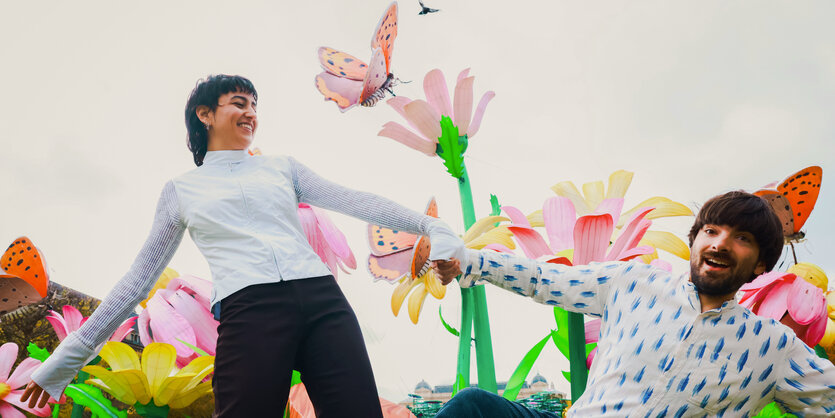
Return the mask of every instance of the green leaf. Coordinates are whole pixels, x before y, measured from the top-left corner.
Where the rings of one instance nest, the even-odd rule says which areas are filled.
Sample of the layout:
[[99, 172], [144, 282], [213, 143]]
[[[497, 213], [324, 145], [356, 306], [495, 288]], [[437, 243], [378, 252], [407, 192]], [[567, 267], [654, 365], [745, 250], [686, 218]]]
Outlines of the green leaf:
[[178, 338], [177, 339], [177, 340], [189, 348], [193, 350], [201, 356], [209, 356], [209, 354], [201, 349], [189, 343]]
[[161, 406], [156, 406], [154, 402], [151, 401], [147, 404], [142, 404], [138, 402], [133, 406], [138, 414], [145, 418], [165, 418], [168, 416], [170, 408], [168, 405]]
[[788, 413], [784, 413], [780, 407], [776, 403], [772, 402], [764, 407], [754, 418], [797, 418], [796, 415]]
[[552, 338], [555, 345], [566, 358], [566, 359], [570, 360], [569, 349], [568, 324], [568, 312], [559, 307], [554, 307], [554, 311], [555, 321], [557, 325], [557, 329], [554, 337]]
[[533, 346], [523, 358], [509, 379], [502, 397], [511, 401], [515, 401], [523, 384], [533, 365], [540, 355], [543, 348], [549, 339], [553, 338], [556, 333], [553, 329], [550, 333], [540, 340], [537, 344]]
[[458, 129], [448, 116], [442, 116], [440, 123], [442, 130], [442, 134], [438, 139], [438, 143], [436, 147], [436, 154], [443, 160], [448, 173], [456, 178], [461, 178], [463, 174], [464, 168], [463, 154], [467, 146], [467, 140], [466, 136], [459, 136]]
[[291, 380], [291, 387], [302, 382], [300, 375], [300, 372], [296, 370], [293, 370]]
[[570, 374], [571, 373], [567, 371], [563, 371], [562, 373], [564, 377], [570, 384], [571, 381]]
[[49, 351], [40, 347], [34, 343], [30, 342], [27, 347], [27, 349], [29, 356], [42, 362], [44, 362], [50, 355]]
[[596, 342], [594, 343], [587, 343], [585, 347], [586, 354], [586, 358], [588, 358], [588, 357], [593, 350], [597, 347], [597, 343]]
[[500, 205], [497, 197], [494, 193], [490, 195], [490, 200], [492, 211], [490, 215], [492, 216], [496, 216], [501, 214], [501, 205]]
[[93, 386], [85, 384], [69, 384], [64, 393], [73, 400], [74, 404], [83, 406], [89, 408], [94, 416], [114, 418], [127, 418], [127, 412], [119, 410], [113, 406], [110, 400], [104, 397], [101, 390]]
[[824, 348], [820, 345], [816, 345], [814, 348], [815, 353], [821, 358], [826, 359], [828, 360], [829, 358]]
[[460, 335], [459, 331], [454, 328], [447, 323], [442, 316], [441, 308], [439, 305], [439, 316], [441, 321], [443, 325], [446, 329], [448, 331], [452, 334], [457, 337], [461, 336]]

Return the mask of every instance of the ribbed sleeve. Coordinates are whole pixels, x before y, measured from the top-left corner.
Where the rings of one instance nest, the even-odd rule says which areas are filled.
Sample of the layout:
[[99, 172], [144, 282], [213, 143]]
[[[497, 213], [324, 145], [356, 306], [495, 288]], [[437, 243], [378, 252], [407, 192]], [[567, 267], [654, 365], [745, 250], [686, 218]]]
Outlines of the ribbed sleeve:
[[180, 219], [177, 197], [173, 182], [169, 181], [164, 187], [159, 200], [150, 234], [127, 274], [123, 277], [103, 300], [101, 304], [79, 330], [70, 334], [36, 372], [32, 373], [32, 379], [54, 398], [58, 399], [66, 386], [83, 366], [95, 356], [99, 350], [99, 346], [109, 339], [118, 326], [132, 313], [139, 302], [144, 299], [173, 256], [183, 236], [185, 228]]
[[294, 187], [299, 201], [326, 209], [333, 210], [360, 219], [369, 223], [378, 225], [415, 234], [428, 235], [428, 225], [437, 219], [409, 209], [388, 199], [375, 194], [355, 190], [338, 185], [319, 176], [301, 163], [290, 157]]

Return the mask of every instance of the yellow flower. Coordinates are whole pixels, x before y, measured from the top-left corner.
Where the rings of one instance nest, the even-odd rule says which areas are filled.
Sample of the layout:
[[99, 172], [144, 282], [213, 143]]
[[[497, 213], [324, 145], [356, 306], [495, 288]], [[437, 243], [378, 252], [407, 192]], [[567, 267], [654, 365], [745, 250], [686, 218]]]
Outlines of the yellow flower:
[[122, 402], [132, 405], [138, 404], [147, 405], [152, 401], [158, 407], [168, 406], [172, 408], [184, 408], [204, 395], [211, 393], [211, 379], [203, 381], [214, 369], [214, 356], [202, 356], [193, 360], [181, 370], [176, 367], [176, 350], [172, 345], [163, 343], [151, 343], [143, 349], [141, 362], [135, 351], [129, 345], [119, 342], [107, 342], [99, 354], [104, 361], [110, 366], [110, 370], [98, 365], [84, 367], [82, 370], [96, 377], [86, 382], [107, 392]]
[[147, 298], [140, 302], [141, 308], [147, 308], [147, 303], [156, 292], [157, 290], [166, 288], [171, 279], [175, 278], [180, 276], [180, 274], [172, 268], [166, 267], [164, 271], [161, 275], [157, 281], [155, 285], [149, 293]]

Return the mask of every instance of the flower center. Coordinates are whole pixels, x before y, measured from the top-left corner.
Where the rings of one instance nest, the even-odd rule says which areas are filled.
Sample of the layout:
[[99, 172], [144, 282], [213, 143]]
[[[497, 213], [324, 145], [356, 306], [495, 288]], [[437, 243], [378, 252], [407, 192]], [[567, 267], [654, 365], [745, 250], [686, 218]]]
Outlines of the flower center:
[[8, 384], [0, 382], [0, 400], [4, 399], [11, 391], [11, 387]]

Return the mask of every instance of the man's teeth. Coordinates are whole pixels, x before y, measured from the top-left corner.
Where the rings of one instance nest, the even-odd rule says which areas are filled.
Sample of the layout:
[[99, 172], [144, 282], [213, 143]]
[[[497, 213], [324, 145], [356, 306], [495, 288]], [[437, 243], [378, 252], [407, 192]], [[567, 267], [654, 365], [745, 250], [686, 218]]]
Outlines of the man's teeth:
[[706, 262], [707, 261], [712, 264], [719, 265], [717, 266], [725, 267], [729, 266], [729, 263], [712, 258], [706, 258]]

